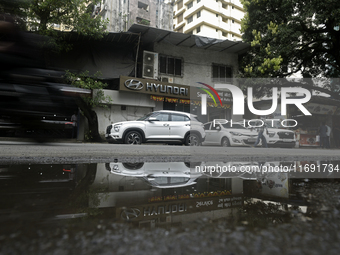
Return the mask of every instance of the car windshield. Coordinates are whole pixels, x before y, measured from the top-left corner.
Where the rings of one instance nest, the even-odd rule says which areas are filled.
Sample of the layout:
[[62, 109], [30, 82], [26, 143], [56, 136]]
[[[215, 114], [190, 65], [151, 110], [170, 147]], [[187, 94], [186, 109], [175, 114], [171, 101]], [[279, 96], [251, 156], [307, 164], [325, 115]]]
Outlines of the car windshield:
[[[286, 127], [282, 126], [281, 121], [277, 119], [275, 120], [264, 120], [264, 122], [267, 128], [286, 129]], [[290, 121], [286, 121], [286, 122], [282, 124], [286, 125], [294, 125], [294, 123]], [[263, 123], [259, 121], [254, 125], [257, 125], [261, 126], [262, 124]]]
[[233, 123], [231, 127], [230, 123], [225, 123], [227, 124], [222, 124], [223, 127], [227, 129], [246, 129], [246, 128], [239, 124], [237, 124]]
[[137, 120], [137, 121], [141, 121], [145, 120], [150, 117], [153, 113], [152, 111], [151, 113], [149, 113], [138, 119]]

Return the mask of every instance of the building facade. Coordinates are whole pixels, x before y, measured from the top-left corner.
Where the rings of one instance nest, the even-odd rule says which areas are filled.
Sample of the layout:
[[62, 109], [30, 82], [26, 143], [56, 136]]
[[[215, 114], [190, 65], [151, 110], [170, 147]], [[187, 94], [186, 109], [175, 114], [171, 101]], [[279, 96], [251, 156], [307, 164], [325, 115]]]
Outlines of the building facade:
[[[143, 26], [134, 24], [129, 31], [138, 34], [143, 34], [140, 49], [137, 53], [136, 68], [135, 72], [118, 76], [116, 89], [104, 89], [105, 94], [111, 97], [112, 101], [108, 107], [96, 109], [99, 122], [99, 129], [103, 136], [107, 126], [113, 123], [121, 121], [135, 120], [147, 113], [158, 110], [174, 110], [195, 113], [203, 123], [215, 118], [232, 119], [232, 98], [229, 92], [219, 91], [223, 106], [216, 106], [208, 102], [207, 115], [201, 116], [201, 92], [197, 87], [201, 87], [203, 83], [214, 87], [216, 83], [231, 83], [237, 74], [239, 54], [246, 51], [250, 45], [240, 42], [236, 43], [228, 40], [215, 44], [214, 39], [209, 40], [192, 35], [187, 35]], [[145, 84], [142, 90], [127, 89], [126, 83], [131, 80]]]
[[132, 24], [139, 24], [168, 30], [172, 30], [173, 24], [173, 8], [169, 1], [165, 0], [102, 0], [101, 3], [94, 6], [92, 17], [100, 16], [104, 19], [110, 20], [107, 29], [108, 32], [122, 32], [127, 31]]
[[241, 20], [245, 13], [242, 5], [239, 0], [173, 0], [172, 3], [174, 6], [174, 31], [187, 34], [191, 34], [226, 40], [226, 39], [234, 41], [242, 40], [240, 31], [241, 25]]
[[[232, 97], [230, 91], [217, 91], [223, 104], [215, 105], [212, 98], [208, 98], [207, 114], [202, 114], [201, 94], [206, 93], [201, 89], [205, 84], [215, 88], [215, 84], [233, 83], [238, 71], [239, 57], [248, 50], [249, 45], [239, 41], [219, 40], [212, 38], [202, 37], [153, 28], [143, 25], [135, 24], [130, 27], [129, 32], [109, 33], [99, 40], [94, 40], [70, 33], [68, 39], [73, 46], [71, 50], [63, 54], [53, 54], [49, 57], [55, 68], [61, 68], [75, 72], [88, 71], [90, 75], [94, 75], [97, 71], [101, 72], [100, 79], [109, 85], [104, 90], [105, 95], [111, 98], [111, 102], [103, 102], [108, 107], [99, 107], [94, 109], [97, 114], [99, 132], [104, 137], [107, 126], [115, 122], [135, 120], [150, 112], [160, 110], [171, 110], [189, 112], [199, 116], [200, 121], [204, 123], [213, 119], [232, 119]], [[143, 89], [131, 89], [127, 84], [131, 80], [145, 84]]]

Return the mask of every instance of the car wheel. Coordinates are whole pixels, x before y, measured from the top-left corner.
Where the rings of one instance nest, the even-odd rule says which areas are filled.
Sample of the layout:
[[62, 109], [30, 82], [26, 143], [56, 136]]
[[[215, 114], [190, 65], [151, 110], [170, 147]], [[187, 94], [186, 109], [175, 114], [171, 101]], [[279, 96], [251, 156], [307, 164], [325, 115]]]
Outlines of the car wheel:
[[200, 140], [198, 135], [196, 134], [189, 134], [186, 138], [186, 145], [189, 146], [199, 146], [200, 144]]
[[230, 143], [228, 138], [224, 137], [221, 142], [221, 146], [224, 147], [230, 147]]
[[129, 131], [125, 137], [125, 143], [128, 144], [141, 144], [142, 140], [142, 135], [137, 131], [130, 131], [130, 133]]

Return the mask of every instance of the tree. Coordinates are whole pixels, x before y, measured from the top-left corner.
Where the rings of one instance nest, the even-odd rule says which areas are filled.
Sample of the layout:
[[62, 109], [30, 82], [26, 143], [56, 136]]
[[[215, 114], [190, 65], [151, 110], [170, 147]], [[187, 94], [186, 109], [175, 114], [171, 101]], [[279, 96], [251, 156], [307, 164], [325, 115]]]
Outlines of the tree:
[[[28, 29], [40, 34], [49, 36], [52, 40], [49, 41], [56, 51], [69, 50], [71, 46], [64, 37], [68, 33], [61, 33], [54, 28], [56, 24], [64, 27], [88, 38], [95, 39], [99, 39], [104, 36], [106, 29], [107, 21], [103, 21], [98, 15], [96, 18], [91, 17], [95, 5], [102, 0], [30, 0], [27, 10], [27, 25]], [[89, 98], [78, 98], [77, 103], [82, 112], [88, 120], [89, 128], [89, 132], [88, 139], [94, 141], [101, 141], [98, 129], [98, 121], [96, 113], [93, 111], [93, 107], [100, 106], [102, 101], [110, 101], [104, 96], [103, 89], [106, 85], [96, 78], [98, 78], [99, 73], [91, 77], [87, 71], [76, 74], [67, 72], [67, 78], [70, 83], [77, 87], [89, 89], [96, 92], [96, 96]]]
[[105, 33], [108, 20], [102, 20], [98, 15], [95, 19], [91, 16], [95, 5], [102, 0], [0, 0], [0, 12], [9, 13], [13, 16], [20, 17], [20, 21], [24, 21], [25, 27], [21, 26], [22, 30], [32, 31], [41, 35], [47, 36], [50, 38], [49, 43], [56, 50], [61, 50], [66, 49], [71, 46], [66, 43], [63, 37], [65, 35], [56, 27], [60, 27], [67, 31], [70, 31], [93, 38], [98, 39], [102, 38]]
[[[325, 77], [323, 78], [339, 77], [340, 73], [340, 33], [339, 29], [340, 19], [340, 2], [336, 0], [323, 0], [325, 1], [311, 0], [302, 1], [296, 0], [241, 0], [245, 10], [246, 14], [242, 22], [241, 29], [244, 41], [251, 44], [251, 51], [242, 59], [241, 68], [242, 77], [274, 77], [281, 78], [288, 77], [293, 74], [301, 73], [304, 78]], [[333, 82], [325, 82], [322, 86], [309, 82], [300, 85], [307, 88], [312, 88], [319, 91], [326, 92], [335, 98], [340, 99], [339, 92], [339, 83]]]
[[103, 21], [100, 17], [92, 18], [91, 15], [95, 4], [101, 1], [97, 0], [92, 1], [88, 0], [31, 0], [28, 10], [28, 16], [27, 23], [31, 31], [34, 30], [40, 34], [49, 36], [55, 40], [53, 42], [57, 48], [63, 49], [69, 47], [65, 42], [62, 34], [58, 33], [54, 26], [55, 24], [60, 25], [77, 33], [83, 35], [98, 39], [103, 37], [106, 29], [107, 21]]
[[67, 71], [65, 77], [69, 83], [76, 87], [86, 89], [91, 89], [94, 95], [90, 97], [82, 97], [76, 99], [77, 104], [88, 121], [89, 129], [88, 139], [91, 141], [95, 141], [99, 142], [102, 140], [99, 134], [98, 125], [98, 120], [97, 115], [93, 109], [95, 107], [106, 107], [106, 104], [111, 102], [111, 98], [104, 95], [103, 89], [108, 85], [97, 78], [101, 75], [99, 71], [91, 77], [88, 71], [83, 72], [79, 73], [74, 73]]
[[25, 0], [0, 0], [0, 13], [5, 14], [11, 14], [12, 18], [14, 19], [20, 30], [26, 30], [26, 26], [27, 14], [25, 10], [28, 8], [28, 4], [30, 4]]

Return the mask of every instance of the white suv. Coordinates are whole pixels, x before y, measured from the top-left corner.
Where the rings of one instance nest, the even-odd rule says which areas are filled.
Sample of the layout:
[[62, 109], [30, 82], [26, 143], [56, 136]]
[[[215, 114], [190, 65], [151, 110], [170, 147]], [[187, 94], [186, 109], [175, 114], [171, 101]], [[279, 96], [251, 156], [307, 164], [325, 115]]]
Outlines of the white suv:
[[196, 184], [196, 179], [200, 177], [201, 173], [197, 172], [192, 168], [190, 162], [155, 162], [123, 163], [116, 163], [112, 162], [110, 163], [106, 163], [105, 166], [108, 171], [113, 174], [132, 177], [141, 178], [145, 181], [150, 185], [157, 188], [175, 188], [188, 186]]
[[201, 145], [205, 138], [205, 132], [202, 123], [197, 120], [194, 115], [188, 113], [175, 111], [162, 110], [160, 111], [152, 112], [134, 121], [119, 122], [108, 126], [106, 130], [106, 138], [109, 143], [113, 143], [140, 144], [146, 142], [161, 142], [170, 143], [179, 142], [183, 144], [194, 146]]

